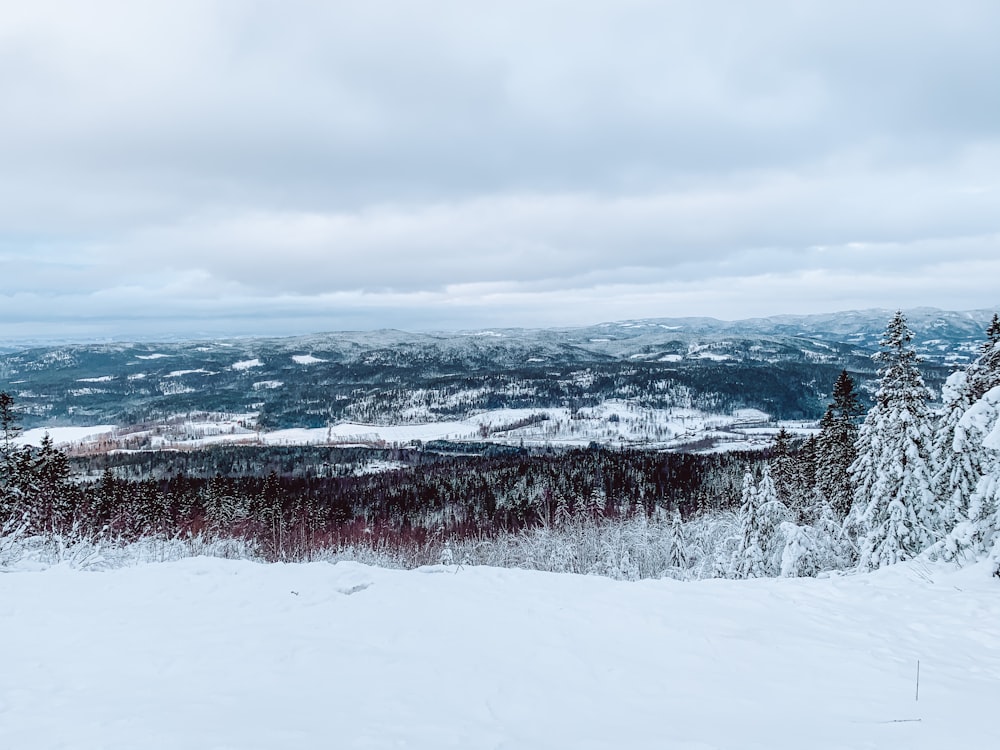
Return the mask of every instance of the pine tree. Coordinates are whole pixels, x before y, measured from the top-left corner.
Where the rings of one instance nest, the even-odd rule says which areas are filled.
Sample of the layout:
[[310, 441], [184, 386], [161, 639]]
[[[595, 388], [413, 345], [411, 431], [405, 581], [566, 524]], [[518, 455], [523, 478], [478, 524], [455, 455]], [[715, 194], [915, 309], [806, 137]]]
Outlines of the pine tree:
[[674, 577], [685, 578], [690, 565], [688, 550], [688, 542], [680, 512], [675, 509], [672, 516], [669, 532], [670, 545], [668, 563], [669, 569]]
[[110, 467], [106, 467], [103, 471], [101, 477], [92, 487], [88, 494], [90, 523], [95, 526], [106, 524], [108, 520], [115, 503], [118, 481]]
[[739, 543], [734, 573], [741, 578], [762, 577], [766, 575], [766, 566], [764, 552], [761, 542], [761, 532], [759, 525], [757, 486], [751, 469], [747, 466], [743, 478], [741, 496], [741, 505], [738, 516], [739, 522]]
[[965, 430], [959, 428], [959, 423], [974, 402], [968, 382], [967, 372], [959, 371], [949, 376], [942, 390], [943, 405], [935, 432], [932, 453], [934, 469], [934, 485], [936, 493], [942, 501], [942, 523], [945, 531], [950, 531], [968, 516], [968, 503], [982, 473], [979, 447], [969, 444]]
[[853, 488], [848, 470], [857, 458], [856, 447], [858, 432], [857, 423], [863, 412], [859, 399], [854, 389], [854, 381], [844, 369], [833, 386], [832, 400], [821, 421], [821, 429], [816, 441], [815, 486], [822, 502], [828, 503], [840, 519], [847, 515], [853, 501]]
[[593, 519], [605, 517], [606, 512], [607, 498], [602, 484], [599, 484], [591, 489], [589, 493], [584, 496], [583, 513]]
[[50, 436], [46, 432], [31, 466], [31, 472], [34, 478], [33, 488], [36, 494], [27, 501], [39, 511], [40, 520], [44, 521], [51, 531], [60, 532], [66, 531], [72, 518], [73, 506], [69, 484], [70, 471], [67, 456], [56, 448]]
[[798, 523], [810, 523], [817, 515], [818, 500], [816, 486], [819, 457], [818, 436], [812, 435], [804, 441], [795, 458], [796, 493], [795, 504], [788, 508], [793, 511]]
[[969, 503], [992, 455], [983, 445], [985, 434], [980, 420], [963, 421], [964, 417], [986, 393], [1000, 384], [1000, 323], [994, 314], [994, 320], [987, 332], [987, 339], [982, 354], [963, 371], [954, 373], [948, 378], [942, 393], [944, 404], [935, 434], [933, 450], [935, 490], [943, 500], [942, 519], [946, 531], [950, 531], [969, 518]]
[[789, 507], [801, 505], [803, 498], [800, 497], [802, 489], [799, 479], [799, 474], [792, 448], [791, 441], [792, 436], [783, 426], [775, 436], [771, 449], [771, 473], [778, 498]]
[[986, 332], [987, 336], [987, 340], [983, 345], [982, 349], [984, 353], [989, 352], [996, 344], [1000, 343], [1000, 316], [995, 312]]
[[914, 557], [936, 540], [939, 514], [932, 489], [931, 442], [929, 427], [928, 393], [917, 365], [918, 358], [911, 346], [912, 336], [902, 312], [897, 312], [889, 324], [881, 343], [882, 351], [875, 355], [881, 380], [874, 404], [860, 428], [857, 444], [858, 457], [849, 469], [856, 486], [848, 525], [857, 536], [861, 569], [874, 569]]
[[982, 354], [960, 375], [953, 376], [957, 393], [950, 408], [943, 414], [938, 441], [940, 450], [938, 476], [946, 493], [951, 529], [942, 546], [942, 557], [963, 562], [987, 555], [1000, 566], [1000, 322], [995, 314], [994, 319], [987, 331], [987, 340]]
[[15, 441], [20, 434], [20, 417], [16, 410], [14, 399], [6, 392], [0, 390], [0, 528], [14, 514], [20, 503], [20, 482], [18, 474], [18, 448]]
[[744, 474], [741, 495], [742, 500], [738, 518], [740, 527], [739, 544], [735, 569], [737, 576], [744, 578], [773, 576], [777, 574], [780, 563], [780, 548], [782, 543], [779, 531], [780, 525], [789, 519], [789, 510], [778, 498], [769, 468], [765, 463], [760, 481], [755, 481], [752, 470], [748, 467]]
[[555, 507], [554, 520], [556, 528], [564, 528], [570, 525], [573, 515], [569, 497], [562, 487], [556, 486], [553, 491], [555, 495]]
[[781, 552], [784, 542], [782, 535], [782, 526], [791, 520], [791, 512], [778, 496], [776, 486], [772, 478], [769, 465], [765, 462], [757, 487], [758, 519], [761, 547], [765, 556], [765, 570], [767, 576], [775, 576], [779, 574], [780, 568]]
[[282, 509], [280, 479], [273, 469], [264, 479], [259, 491], [253, 499], [251, 506], [251, 514], [254, 519], [268, 526], [280, 517]]
[[232, 478], [217, 474], [210, 478], [204, 492], [205, 521], [216, 531], [228, 531], [231, 524], [243, 517], [246, 513], [241, 513], [241, 504], [235, 494]]
[[986, 393], [969, 408], [956, 427], [956, 446], [961, 445], [983, 450], [982, 457], [978, 464], [981, 474], [969, 498], [967, 512], [957, 523], [942, 545], [944, 558], [962, 562], [973, 561], [987, 554], [995, 565], [1000, 564], [1000, 385]]
[[20, 423], [20, 416], [15, 407], [15, 401], [6, 391], [0, 391], [0, 460], [5, 465], [12, 460], [17, 448], [15, 441], [21, 432]]

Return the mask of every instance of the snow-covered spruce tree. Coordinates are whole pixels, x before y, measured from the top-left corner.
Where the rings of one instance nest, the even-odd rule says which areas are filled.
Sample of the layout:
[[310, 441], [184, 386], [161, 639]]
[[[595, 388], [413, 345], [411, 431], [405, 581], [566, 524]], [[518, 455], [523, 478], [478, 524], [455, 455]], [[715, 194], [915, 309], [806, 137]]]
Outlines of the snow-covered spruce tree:
[[982, 473], [980, 465], [980, 448], [966, 444], [964, 431], [959, 435], [958, 425], [975, 400], [971, 396], [967, 371], [958, 371], [949, 376], [942, 389], [943, 405], [934, 435], [932, 454], [934, 473], [933, 479], [935, 492], [942, 502], [941, 520], [945, 531], [949, 532], [968, 515], [968, 503]]
[[933, 454], [935, 471], [934, 478], [936, 492], [943, 501], [942, 518], [946, 531], [950, 531], [968, 518], [970, 501], [980, 479], [987, 472], [984, 466], [993, 456], [982, 444], [986, 434], [979, 432], [983, 427], [981, 420], [972, 420], [959, 427], [968, 412], [988, 391], [1000, 384], [1000, 322], [994, 314], [982, 353], [966, 370], [954, 373], [947, 379], [943, 392], [944, 405], [935, 435]]
[[557, 528], [565, 528], [569, 526], [573, 518], [573, 510], [571, 505], [569, 495], [560, 487], [555, 487], [553, 491], [555, 496], [555, 501], [554, 522]]
[[31, 472], [35, 480], [33, 487], [35, 493], [29, 502], [44, 523], [46, 529], [55, 533], [61, 533], [67, 530], [72, 519], [73, 506], [69, 485], [70, 469], [66, 455], [57, 449], [47, 432], [41, 441], [40, 446], [31, 463]]
[[789, 507], [799, 507], [805, 498], [801, 497], [802, 491], [799, 468], [792, 450], [792, 436], [783, 426], [775, 436], [771, 449], [770, 471], [778, 499]]
[[1000, 315], [994, 313], [991, 322], [986, 331], [987, 339], [983, 346], [983, 354], [989, 353], [994, 348], [996, 344], [1000, 343]]
[[982, 473], [969, 499], [967, 511], [942, 543], [942, 553], [944, 557], [961, 563], [974, 561], [984, 556], [992, 560], [996, 570], [1000, 565], [1000, 385], [986, 393], [969, 408], [956, 427], [955, 445], [966, 445], [971, 449], [982, 450], [983, 454], [979, 466]]
[[782, 551], [785, 545], [785, 540], [782, 532], [783, 527], [791, 523], [792, 514], [787, 506], [779, 499], [769, 466], [766, 462], [763, 466], [761, 477], [757, 485], [758, 515], [758, 522], [761, 533], [761, 540], [766, 562], [766, 575], [775, 576], [780, 574]]
[[799, 522], [809, 523], [817, 516], [816, 474], [818, 455], [818, 438], [814, 435], [807, 438], [800, 447], [795, 457], [796, 485], [794, 505], [789, 507]]
[[1000, 558], [1000, 548], [997, 541], [1000, 518], [998, 511], [1000, 487], [1000, 457], [997, 436], [1000, 416], [1000, 321], [994, 314], [981, 355], [962, 373], [957, 373], [948, 379], [953, 392], [942, 418], [936, 443], [938, 464], [936, 477], [946, 500], [946, 517], [949, 522], [949, 533], [940, 547], [943, 558], [962, 562], [977, 559], [987, 553], [996, 561]]
[[858, 456], [850, 468], [855, 489], [847, 526], [856, 535], [860, 569], [874, 569], [914, 557], [935, 541], [939, 525], [939, 513], [932, 488], [930, 416], [927, 403], [928, 393], [917, 365], [918, 358], [911, 346], [912, 336], [902, 312], [896, 311], [880, 343], [882, 350], [873, 356], [879, 364], [880, 385], [873, 405], [860, 428], [857, 444]]
[[837, 517], [844, 518], [850, 510], [853, 500], [853, 492], [849, 470], [857, 457], [856, 446], [858, 434], [858, 421], [864, 412], [854, 388], [854, 381], [844, 369], [833, 386], [832, 401], [828, 406], [821, 422], [821, 429], [816, 442], [815, 471], [815, 487], [820, 498], [832, 508]]
[[741, 578], [762, 577], [766, 576], [766, 564], [759, 525], [758, 507], [759, 503], [757, 485], [752, 470], [748, 466], [743, 477], [741, 496], [741, 506], [738, 514], [739, 524], [739, 545], [733, 571], [734, 575]]
[[734, 567], [735, 576], [743, 578], [776, 576], [780, 570], [781, 552], [785, 541], [780, 533], [780, 525], [789, 519], [790, 514], [787, 508], [778, 498], [768, 465], [764, 464], [760, 481], [754, 481], [753, 471], [748, 468], [744, 475], [739, 516], [740, 530], [740, 542]]
[[15, 407], [14, 399], [6, 391], [0, 391], [0, 528], [11, 517], [19, 503], [18, 456], [18, 447], [15, 441], [20, 433], [20, 416]]
[[667, 576], [674, 578], [683, 579], [687, 578], [690, 565], [687, 535], [685, 531], [680, 512], [675, 509], [672, 514], [669, 530], [669, 547]]

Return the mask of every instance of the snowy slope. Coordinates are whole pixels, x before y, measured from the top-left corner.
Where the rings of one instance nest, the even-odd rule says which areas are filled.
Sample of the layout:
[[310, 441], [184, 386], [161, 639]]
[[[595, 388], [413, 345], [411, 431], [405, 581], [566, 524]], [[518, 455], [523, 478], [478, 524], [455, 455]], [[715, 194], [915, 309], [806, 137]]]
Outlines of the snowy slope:
[[[914, 565], [897, 566], [872, 575], [814, 580], [783, 580], [619, 583], [606, 579], [487, 568], [384, 570], [353, 564], [268, 565], [198, 558], [99, 573], [67, 569], [0, 574], [0, 747], [22, 750], [171, 749], [411, 748], [416, 750], [522, 748], [769, 748], [971, 748], [992, 748], [999, 733], [995, 711], [1000, 700], [1000, 585], [982, 565], [956, 573]], [[922, 667], [919, 702], [915, 699], [917, 659]]]

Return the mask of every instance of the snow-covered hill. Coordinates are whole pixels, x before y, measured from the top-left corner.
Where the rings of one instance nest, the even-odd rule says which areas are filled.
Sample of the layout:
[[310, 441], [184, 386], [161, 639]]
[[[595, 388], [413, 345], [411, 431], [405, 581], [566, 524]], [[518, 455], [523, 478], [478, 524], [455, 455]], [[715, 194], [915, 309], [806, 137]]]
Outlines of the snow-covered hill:
[[[684, 318], [618, 322], [580, 328], [419, 333], [384, 331], [328, 333], [288, 338], [146, 343], [116, 343], [38, 348], [0, 356], [0, 389], [14, 395], [27, 427], [109, 424], [147, 429], [196, 414], [252, 415], [253, 429], [324, 428], [344, 423], [387, 426], [463, 421], [497, 410], [571, 410], [602, 408], [620, 402], [648, 412], [642, 420], [656, 422], [655, 410], [693, 409], [709, 415], [726, 415], [753, 408], [781, 420], [818, 419], [826, 405], [831, 387], [842, 367], [852, 372], [863, 394], [875, 378], [871, 358], [890, 313], [878, 310], [825, 316], [790, 316], [733, 322]], [[937, 388], [955, 366], [967, 362], [982, 343], [990, 312], [953, 313], [923, 309], [910, 312], [916, 347], [924, 358], [927, 384]]]
[[22, 750], [105, 750], [385, 748], [439, 749], [678, 749], [989, 748], [998, 738], [996, 707], [1000, 701], [1000, 585], [984, 565], [953, 572], [912, 562], [872, 574], [828, 579], [622, 583], [600, 578], [484, 568], [437, 567], [398, 572], [353, 564], [268, 565], [198, 558], [97, 573], [60, 566], [41, 572], [7, 572], [0, 577], [0, 747]]

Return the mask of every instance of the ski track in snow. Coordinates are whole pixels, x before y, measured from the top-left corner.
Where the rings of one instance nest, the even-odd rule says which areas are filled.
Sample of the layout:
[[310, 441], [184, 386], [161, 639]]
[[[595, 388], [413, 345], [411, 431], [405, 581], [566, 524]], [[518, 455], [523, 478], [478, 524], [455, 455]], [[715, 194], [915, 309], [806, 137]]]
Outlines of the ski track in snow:
[[[57, 566], [46, 571], [0, 573], [0, 748], [114, 750], [354, 748], [475, 749], [627, 748], [660, 749], [987, 748], [997, 739], [996, 707], [1000, 698], [1000, 587], [983, 564], [956, 573], [909, 563], [868, 575], [824, 579], [621, 583], [602, 578], [473, 567], [389, 571], [351, 563], [271, 564], [198, 558], [97, 573]], [[920, 700], [915, 700], [916, 659], [921, 661]]]

